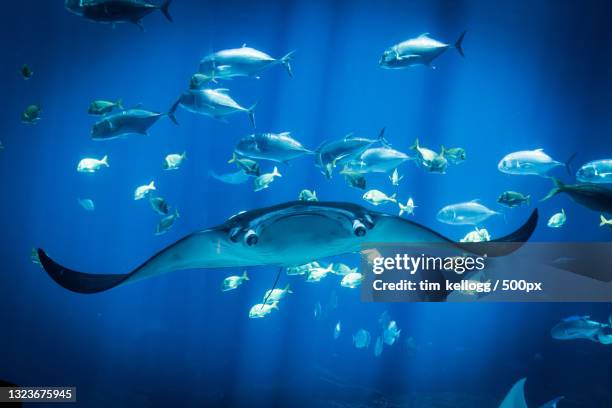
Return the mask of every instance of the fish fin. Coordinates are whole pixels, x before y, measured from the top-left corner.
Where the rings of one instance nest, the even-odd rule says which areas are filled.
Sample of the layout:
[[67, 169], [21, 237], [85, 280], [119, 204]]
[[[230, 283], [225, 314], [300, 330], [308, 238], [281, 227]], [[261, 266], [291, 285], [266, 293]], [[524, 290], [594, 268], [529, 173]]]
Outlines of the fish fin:
[[167, 113], [168, 118], [176, 125], [179, 125], [175, 115], [176, 110], [180, 103], [180, 97], [171, 107]]
[[386, 147], [391, 147], [391, 145], [387, 140], [385, 137], [385, 135], [386, 127], [382, 127], [377, 138], [377, 139], [380, 143]]
[[247, 270], [246, 269], [243, 273], [242, 278], [244, 280], [249, 280], [249, 278], [247, 274]]
[[292, 294], [293, 292], [290, 288], [290, 284], [288, 283], [284, 289], [285, 292]]
[[396, 202], [397, 193], [393, 193], [391, 197], [390, 198], [392, 201]]
[[292, 67], [291, 66], [291, 62], [293, 58], [293, 54], [295, 53], [295, 49], [281, 58], [280, 63], [284, 66], [290, 77], [293, 77]]
[[601, 344], [606, 345], [612, 344], [612, 335], [606, 335], [602, 333], [601, 333], [597, 335], [597, 339]]
[[425, 38], [429, 36], [431, 34], [428, 32], [424, 32], [426, 33], [423, 33], [416, 38]]
[[463, 50], [462, 45], [465, 35], [467, 31], [464, 31], [459, 37], [456, 41], [454, 45], [455, 48], [459, 53], [462, 57], [465, 57], [464, 51]]
[[571, 177], [572, 176], [571, 163], [573, 161], [577, 154], [575, 151], [564, 163], [565, 166], [569, 176]]
[[247, 43], [243, 43], [241, 46], [241, 48], [243, 48], [247, 47]]
[[354, 132], [350, 132], [344, 136], [344, 140], [349, 140], [355, 137], [354, 134]]
[[237, 156], [235, 152], [232, 152], [232, 158], [226, 163], [230, 164], [233, 163], [237, 161]]
[[168, 21], [173, 22], [173, 18], [172, 17], [169, 13], [169, 7], [172, 2], [172, 0], [166, 0], [160, 7], [160, 11], [161, 11]]
[[251, 123], [254, 128], [256, 127], [255, 116], [254, 110], [257, 105], [257, 102], [255, 102], [252, 106], [247, 109], [249, 119]]
[[102, 159], [101, 160], [102, 163], [107, 167], [109, 167], [108, 159], [108, 155], [104, 155]]
[[549, 199], [563, 190], [565, 186], [565, 184], [559, 180], [553, 177], [551, 177], [552, 182], [553, 180], [554, 186], [552, 190], [543, 198], [539, 201], [544, 201]]
[[118, 109], [122, 110], [124, 109], [123, 106], [123, 102], [121, 98], [120, 98], [115, 102], [115, 106], [116, 105]]
[[273, 169], [272, 175], [274, 176], [281, 177], [283, 176], [279, 173], [279, 172], [277, 167], [275, 166]]
[[186, 151], [182, 151], [184, 152], [181, 154], [181, 156], [183, 160], [187, 159], [187, 156]]
[[419, 140], [420, 139], [416, 138], [414, 144], [409, 148], [412, 150], [418, 150], [420, 148], [419, 144]]
[[557, 406], [558, 402], [565, 398], [563, 397], [565, 396], [560, 396], [546, 403], [539, 408], [557, 408]]
[[228, 88], [217, 88], [213, 90], [216, 92], [222, 93], [224, 94], [228, 94], [229, 90]]
[[605, 225], [606, 225], [607, 221], [603, 214], [600, 214], [600, 222], [599, 226], [601, 227]]

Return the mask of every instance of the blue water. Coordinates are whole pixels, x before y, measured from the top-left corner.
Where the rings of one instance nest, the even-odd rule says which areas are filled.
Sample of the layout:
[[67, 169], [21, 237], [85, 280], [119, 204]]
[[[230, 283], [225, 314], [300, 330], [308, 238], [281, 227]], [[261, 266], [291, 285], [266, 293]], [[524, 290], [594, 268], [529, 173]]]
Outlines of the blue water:
[[[610, 241], [610, 229], [599, 228], [599, 214], [579, 206], [563, 195], [542, 203], [537, 201], [552, 187], [546, 178], [506, 176], [495, 169], [500, 158], [510, 151], [541, 148], [561, 162], [577, 151], [576, 164], [612, 155], [612, 100], [610, 8], [605, 2], [545, 1], [415, 1], [393, 2], [228, 1], [220, 2], [177, 0], [169, 7], [175, 23], [170, 23], [157, 11], [144, 19], [145, 33], [132, 24], [112, 26], [88, 22], [66, 11], [60, 2], [30, 0], [3, 4], [0, 22], [2, 108], [0, 112], [0, 168], [2, 244], [0, 248], [0, 378], [24, 385], [77, 385], [80, 405], [90, 407], [133, 406], [334, 406], [496, 407], [515, 381], [527, 376], [527, 402], [534, 407], [560, 394], [567, 397], [560, 407], [612, 407], [610, 348], [588, 341], [563, 342], [550, 339], [549, 330], [561, 317], [582, 313], [604, 322], [612, 309], [609, 304], [361, 304], [358, 290], [341, 289], [335, 276], [314, 285], [282, 275], [279, 286], [290, 282], [295, 293], [282, 302], [280, 310], [261, 320], [248, 320], [248, 310], [274, 282], [276, 268], [250, 269], [251, 280], [234, 292], [220, 293], [220, 281], [236, 271], [206, 270], [177, 272], [95, 295], [79, 295], [61, 288], [30, 260], [30, 248], [41, 246], [65, 265], [91, 272], [126, 273], [155, 252], [194, 230], [217, 224], [239, 211], [296, 199], [301, 188], [315, 189], [320, 199], [363, 203], [360, 191], [348, 187], [338, 175], [328, 182], [306, 157], [281, 166], [283, 176], [262, 192], [253, 192], [250, 185], [232, 186], [210, 179], [209, 170], [221, 173], [235, 170], [226, 163], [238, 138], [253, 132], [246, 115], [234, 115], [225, 123], [178, 109], [179, 127], [163, 117], [146, 136], [94, 143], [88, 135], [95, 118], [86, 114], [91, 100], [123, 98], [125, 104], [165, 112], [187, 85], [201, 57], [214, 50], [249, 45], [279, 57], [295, 48], [294, 79], [277, 66], [258, 79], [237, 79], [223, 83], [243, 106], [257, 102], [256, 117], [259, 131], [289, 131], [309, 149], [351, 132], [373, 138], [384, 125], [393, 146], [406, 151], [417, 136], [426, 147], [462, 146], [469, 159], [444, 175], [426, 174], [409, 163], [401, 167], [400, 197], [414, 196], [417, 206], [415, 220], [457, 240], [470, 229], [439, 224], [434, 215], [445, 204], [478, 198], [493, 209], [498, 194], [509, 189], [532, 194], [532, 206], [514, 210], [485, 224], [493, 236], [501, 236], [522, 224], [536, 204], [542, 216], [533, 241]], [[436, 69], [381, 70], [376, 63], [385, 47], [424, 32], [450, 43], [466, 28], [465, 59], [452, 49], [435, 61]], [[376, 333], [378, 315], [387, 310], [403, 332], [398, 343], [375, 359], [372, 349], [356, 350], [350, 336], [361, 327]], [[153, 235], [158, 218], [146, 202], [132, 200], [134, 187], [155, 180], [159, 191], [182, 215], [168, 234]], [[79, 159], [109, 155], [110, 167], [92, 176], [75, 172]], [[178, 172], [164, 172], [160, 166], [166, 154], [185, 151], [189, 158]], [[42, 105], [42, 120], [34, 126], [20, 123], [21, 111], [32, 102]], [[568, 215], [566, 226], [556, 231], [545, 227], [545, 219], [563, 207]], [[318, 321], [312, 316], [315, 303], [327, 304], [335, 290], [339, 306]], [[91, 214], [78, 206], [77, 198], [93, 198], [97, 209]], [[371, 178], [370, 185], [390, 192], [390, 182], [381, 176]], [[34, 77], [26, 82], [18, 74], [23, 62], [32, 66]], [[331, 330], [339, 319], [344, 329], [335, 342]], [[408, 348], [403, 340], [413, 336], [416, 347]], [[357, 257], [344, 257], [344, 262], [357, 264]], [[569, 180], [561, 168], [554, 175]]]

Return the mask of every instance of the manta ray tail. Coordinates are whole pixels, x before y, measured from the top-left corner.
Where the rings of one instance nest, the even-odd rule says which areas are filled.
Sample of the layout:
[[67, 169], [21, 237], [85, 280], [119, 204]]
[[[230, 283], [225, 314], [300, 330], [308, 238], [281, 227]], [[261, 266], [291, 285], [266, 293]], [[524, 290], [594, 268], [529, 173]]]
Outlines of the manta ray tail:
[[57, 283], [64, 288], [74, 292], [90, 294], [104, 291], [117, 286], [126, 280], [132, 273], [122, 274], [90, 274], [71, 270], [59, 264], [50, 258], [40, 247], [37, 251], [41, 264], [50, 277]]

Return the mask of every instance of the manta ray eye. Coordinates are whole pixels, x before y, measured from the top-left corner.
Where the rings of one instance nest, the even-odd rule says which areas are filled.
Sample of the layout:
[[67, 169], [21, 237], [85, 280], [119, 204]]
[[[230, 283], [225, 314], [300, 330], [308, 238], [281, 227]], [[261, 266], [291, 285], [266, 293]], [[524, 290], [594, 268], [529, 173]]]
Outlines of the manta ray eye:
[[365, 235], [367, 231], [365, 225], [359, 220], [354, 220], [353, 225], [353, 231], [356, 236], [361, 237]]
[[245, 243], [249, 246], [252, 246], [258, 243], [258, 238], [257, 233], [253, 230], [251, 229], [245, 234], [244, 239]]

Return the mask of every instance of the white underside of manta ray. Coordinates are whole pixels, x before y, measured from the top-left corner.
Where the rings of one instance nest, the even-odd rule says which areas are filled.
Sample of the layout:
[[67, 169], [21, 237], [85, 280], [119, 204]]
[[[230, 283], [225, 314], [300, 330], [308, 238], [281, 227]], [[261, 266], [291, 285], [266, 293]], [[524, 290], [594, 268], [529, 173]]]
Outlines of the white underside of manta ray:
[[368, 243], [439, 243], [477, 254], [485, 253], [489, 256], [501, 256], [513, 252], [529, 239], [537, 224], [538, 214], [536, 208], [524, 225], [511, 234], [490, 242], [497, 243], [508, 243], [508, 245], [489, 245], [485, 243], [457, 243], [420, 224], [395, 216], [368, 210], [358, 205], [342, 202], [315, 202], [293, 201], [274, 206], [241, 213], [232, 217], [219, 226], [195, 232], [166, 247], [131, 272], [123, 274], [92, 274], [70, 270], [52, 260], [42, 249], [38, 250], [40, 261], [47, 273], [61, 286], [72, 291], [82, 293], [96, 293], [143, 279], [179, 270], [261, 266], [266, 265], [283, 267], [303, 264], [321, 258], [359, 252]]

